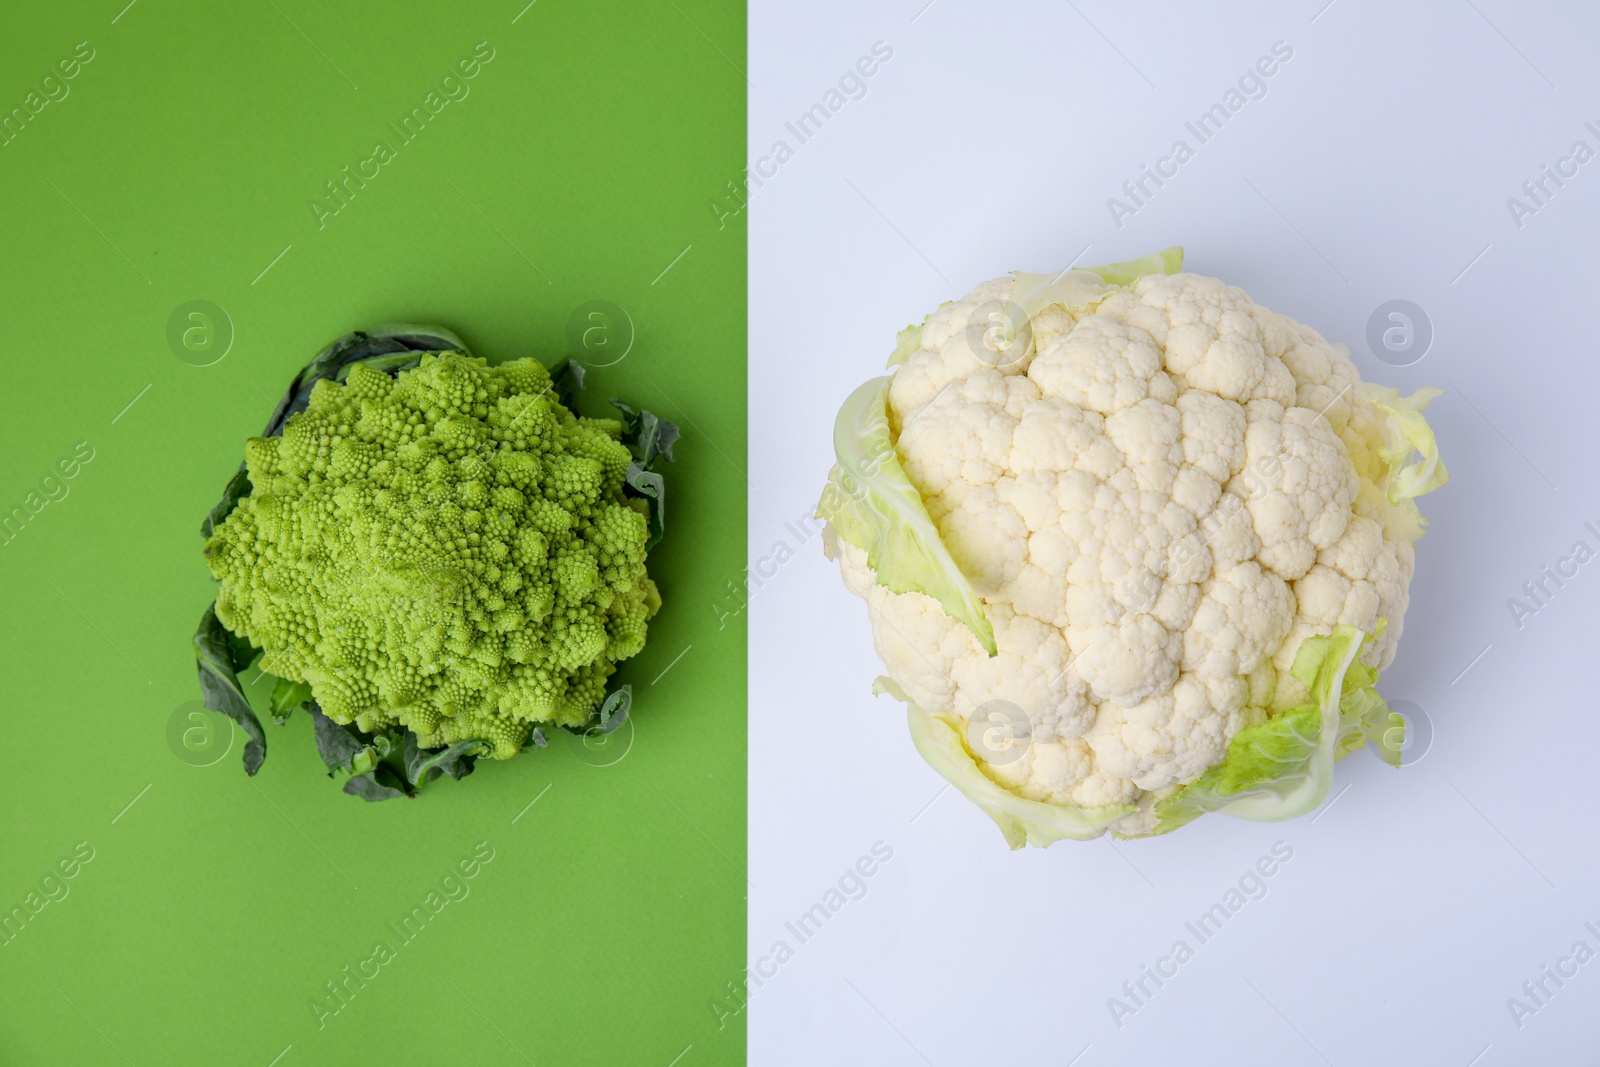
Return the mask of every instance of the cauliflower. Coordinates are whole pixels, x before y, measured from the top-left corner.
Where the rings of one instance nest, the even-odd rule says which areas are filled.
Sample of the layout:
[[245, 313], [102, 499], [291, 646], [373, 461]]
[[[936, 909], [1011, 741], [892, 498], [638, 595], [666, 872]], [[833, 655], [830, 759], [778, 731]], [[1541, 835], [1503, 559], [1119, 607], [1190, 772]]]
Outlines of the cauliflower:
[[1131, 837], [1165, 832], [1211, 809], [1251, 818], [1293, 818], [1322, 801], [1335, 759], [1371, 738], [1397, 764], [1398, 724], [1371, 687], [1396, 654], [1422, 521], [1413, 499], [1448, 479], [1422, 414], [1435, 389], [1405, 397], [1361, 381], [1345, 349], [1216, 279], [1180, 272], [1181, 249], [1128, 264], [991, 280], [902, 333], [889, 376], [862, 385], [841, 409], [834, 439], [839, 458], [818, 510], [846, 585], [867, 602], [876, 647], [889, 673], [877, 687], [907, 701], [913, 736], [924, 756], [995, 818], [1014, 847], [1105, 832]]
[[542, 739], [539, 724], [579, 728], [596, 716], [617, 663], [639, 653], [661, 598], [644, 565], [653, 530], [650, 500], [633, 490], [649, 475], [625, 441], [622, 421], [577, 417], [555, 397], [551, 375], [536, 360], [523, 359], [493, 367], [458, 350], [412, 353], [397, 375], [373, 361], [354, 361], [303, 390], [304, 408], [281, 424], [281, 434], [251, 438], [245, 446], [244, 492], [224, 517], [210, 519], [204, 558], [220, 585], [213, 610], [220, 625], [263, 651], [259, 667], [314, 700], [325, 757], [331, 726], [348, 726], [360, 741], [407, 732], [358, 760], [345, 751], [339, 763], [355, 772], [407, 744], [419, 763], [423, 751], [461, 745], [501, 760]]

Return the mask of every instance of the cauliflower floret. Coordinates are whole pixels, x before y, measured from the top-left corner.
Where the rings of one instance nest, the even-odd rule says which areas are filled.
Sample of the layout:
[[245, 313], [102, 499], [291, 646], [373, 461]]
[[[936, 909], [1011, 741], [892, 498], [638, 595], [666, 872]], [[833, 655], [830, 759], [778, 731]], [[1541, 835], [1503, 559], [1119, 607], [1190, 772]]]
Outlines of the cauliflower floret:
[[[1117, 829], [1134, 834], [1154, 827], [1153, 805], [1220, 762], [1237, 732], [1305, 699], [1305, 686], [1289, 672], [1302, 640], [1347, 626], [1379, 635], [1362, 650], [1363, 662], [1381, 669], [1392, 659], [1407, 604], [1417, 518], [1387, 501], [1384, 421], [1343, 348], [1217, 280], [1189, 274], [1148, 274], [1090, 305], [1038, 307], [1019, 329], [1010, 278], [993, 280], [936, 312], [903, 342], [904, 362], [887, 387], [887, 416], [895, 452], [943, 542], [994, 627], [995, 656], [933, 596], [885, 590], [861, 548], [843, 542], [838, 559], [847, 584], [868, 602], [876, 645], [893, 680], [920, 709], [977, 723], [999, 701], [1021, 720], [1014, 747], [971, 749], [985, 775], [1023, 799], [1081, 808], [1132, 807]], [[1004, 330], [985, 332], [998, 310]]]
[[1247, 716], [1243, 707], [1247, 688], [1237, 677], [1204, 680], [1194, 675], [1184, 675], [1168, 691], [1130, 706], [1108, 701], [1101, 704], [1094, 725], [1085, 738], [1103, 772], [1112, 777], [1131, 780], [1141, 790], [1153, 790], [1193, 780], [1225, 754], [1229, 739], [1243, 726]]
[[1109, 415], [1149, 397], [1170, 404], [1177, 389], [1163, 369], [1162, 354], [1148, 333], [1136, 326], [1126, 326], [1107, 316], [1087, 317], [1032, 361], [1027, 373], [1045, 396], [1060, 399], [1082, 409]]

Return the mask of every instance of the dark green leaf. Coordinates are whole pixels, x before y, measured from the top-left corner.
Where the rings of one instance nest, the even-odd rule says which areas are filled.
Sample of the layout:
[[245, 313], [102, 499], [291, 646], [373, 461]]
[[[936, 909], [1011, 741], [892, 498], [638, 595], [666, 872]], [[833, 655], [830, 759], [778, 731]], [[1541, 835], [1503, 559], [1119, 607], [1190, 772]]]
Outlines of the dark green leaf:
[[472, 773], [476, 757], [483, 754], [491, 747], [489, 743], [476, 740], [463, 740], [441, 750], [424, 750], [419, 747], [416, 734], [408, 729], [405, 736], [404, 758], [406, 776], [414, 786], [421, 786], [442, 774], [456, 780]]
[[632, 490], [634, 495], [644, 498], [648, 504], [648, 534], [646, 549], [652, 548], [661, 541], [664, 534], [664, 480], [661, 475], [644, 469], [639, 463], [633, 462], [628, 466], [625, 477], [627, 487]]
[[644, 409], [636, 410], [619, 398], [613, 397], [610, 401], [611, 405], [623, 413], [624, 436], [622, 440], [642, 467], [649, 470], [657, 456], [664, 456], [669, 462], [673, 462], [672, 447], [681, 434], [676, 424], [659, 418], [653, 413]]
[[230, 661], [236, 674], [242, 673], [253, 664], [263, 651], [256, 647], [246, 638], [235, 634], [223, 628], [227, 635], [227, 645]]
[[271, 716], [275, 723], [283, 724], [295, 709], [305, 707], [308, 711], [313, 702], [310, 684], [279, 678], [273, 690], [269, 703]]
[[609, 734], [624, 724], [631, 708], [632, 696], [632, 688], [631, 683], [622, 686], [608, 695], [600, 707], [590, 718], [577, 726], [562, 726], [567, 732], [582, 736], [592, 736], [598, 734]]
[[569, 358], [558, 363], [551, 371], [552, 384], [558, 399], [566, 408], [576, 414], [576, 394], [585, 389], [585, 369], [582, 364]]
[[313, 702], [308, 709], [312, 717], [317, 748], [331, 776], [334, 771], [350, 771], [356, 758], [368, 747], [369, 741], [356, 726], [335, 723], [320, 711], [320, 707]]
[[[387, 763], [380, 763], [370, 773], [380, 786], [397, 790], [409, 797], [416, 796], [416, 790], [410, 786], [400, 771]], [[377, 799], [388, 799], [381, 797]]]
[[386, 764], [379, 764], [371, 771], [348, 778], [343, 787], [343, 792], [359, 797], [371, 803], [414, 795], [407, 782]]
[[633, 457], [625, 476], [627, 492], [647, 502], [649, 535], [646, 547], [651, 549], [663, 539], [665, 522], [665, 484], [663, 476], [652, 469], [660, 457], [673, 462], [672, 447], [679, 437], [679, 429], [674, 423], [659, 418], [647, 409], [635, 409], [615, 396], [610, 404], [623, 414], [623, 441]]
[[244, 747], [243, 762], [248, 775], [254, 775], [264, 762], [266, 743], [262, 726], [250, 706], [237, 677], [235, 640], [217, 617], [213, 603], [205, 611], [193, 640], [197, 658], [198, 677], [204, 706], [234, 720], [244, 731], [249, 739]]
[[252, 489], [245, 465], [242, 463], [225, 488], [222, 498], [202, 522], [201, 531], [203, 537], [209, 538], [217, 525], [221, 524], [236, 507], [241, 499], [249, 495]]
[[626, 684], [607, 696], [596, 716], [595, 731], [604, 734], [609, 734], [621, 726], [626, 720], [631, 707], [632, 695], [632, 684]]

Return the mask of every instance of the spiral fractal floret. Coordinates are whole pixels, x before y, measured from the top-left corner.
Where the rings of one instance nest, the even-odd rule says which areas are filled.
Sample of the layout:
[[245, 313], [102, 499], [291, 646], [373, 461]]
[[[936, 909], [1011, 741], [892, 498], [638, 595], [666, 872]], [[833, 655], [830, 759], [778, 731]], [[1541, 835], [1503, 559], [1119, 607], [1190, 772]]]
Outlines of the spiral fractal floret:
[[639, 653], [661, 598], [645, 567], [650, 521], [646, 500], [624, 492], [632, 458], [621, 421], [578, 417], [555, 397], [549, 372], [532, 358], [490, 367], [483, 359], [449, 351], [421, 355], [415, 367], [393, 375], [363, 363], [352, 364], [343, 383], [328, 377], [315, 383], [305, 410], [288, 418], [280, 435], [252, 438], [245, 448], [249, 492], [211, 533], [204, 553], [219, 587], [214, 614], [227, 629], [262, 649], [261, 670], [305, 685], [328, 720], [372, 734], [404, 726], [424, 750], [477, 739], [498, 759], [518, 753], [538, 725], [576, 726], [597, 712], [617, 663]]

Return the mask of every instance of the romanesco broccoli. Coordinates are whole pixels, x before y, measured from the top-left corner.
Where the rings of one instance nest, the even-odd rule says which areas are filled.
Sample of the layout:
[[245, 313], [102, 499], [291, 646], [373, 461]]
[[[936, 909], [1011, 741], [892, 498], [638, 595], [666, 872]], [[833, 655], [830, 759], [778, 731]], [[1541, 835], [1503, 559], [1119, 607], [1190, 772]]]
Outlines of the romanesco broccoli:
[[303, 409], [281, 424], [281, 435], [250, 438], [245, 449], [245, 494], [208, 520], [204, 555], [220, 587], [213, 610], [223, 627], [262, 649], [261, 670], [309, 689], [319, 713], [366, 736], [409, 730], [414, 751], [476, 741], [500, 760], [544, 739], [538, 724], [577, 728], [596, 718], [617, 663], [640, 652], [661, 598], [645, 567], [652, 525], [651, 502], [628, 488], [641, 472], [619, 421], [577, 416], [557, 398], [549, 371], [530, 358], [495, 366], [459, 351], [423, 352], [396, 375], [378, 362], [355, 362], [311, 384]]
[[224, 625], [266, 650], [260, 666], [275, 676], [307, 683], [328, 718], [372, 733], [402, 723], [425, 749], [469, 739], [490, 740], [499, 759], [518, 752], [536, 723], [577, 725], [598, 708], [616, 661], [639, 653], [660, 597], [645, 570], [646, 512], [621, 494], [630, 457], [618, 422], [575, 417], [551, 397], [549, 374], [531, 358], [496, 367], [457, 353], [440, 353], [396, 378], [356, 363], [344, 384], [325, 379], [314, 387], [307, 410], [288, 422], [281, 437], [252, 438], [245, 451], [252, 492], [216, 530], [204, 548], [212, 573], [221, 583], [215, 611]]

